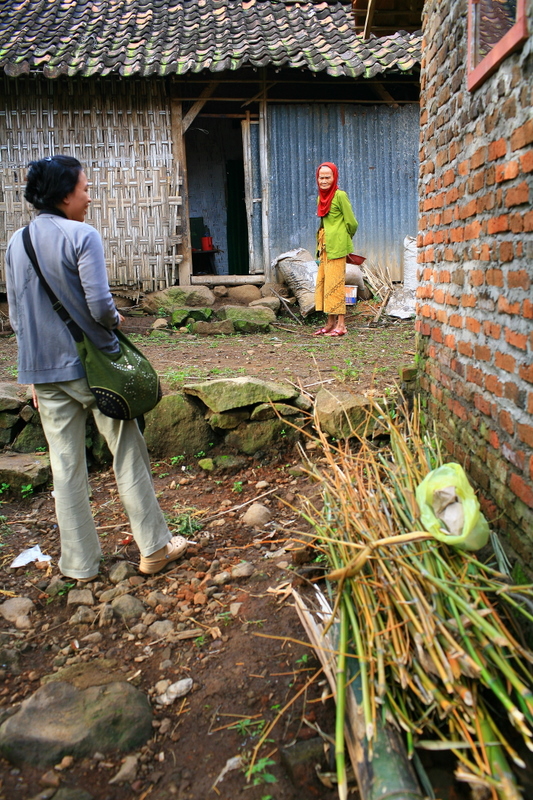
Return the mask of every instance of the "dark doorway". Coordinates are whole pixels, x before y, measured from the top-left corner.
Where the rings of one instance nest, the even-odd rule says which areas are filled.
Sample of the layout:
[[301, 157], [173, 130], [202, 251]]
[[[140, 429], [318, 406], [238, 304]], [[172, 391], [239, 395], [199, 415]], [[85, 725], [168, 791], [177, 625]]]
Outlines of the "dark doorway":
[[227, 235], [229, 274], [245, 275], [249, 273], [249, 261], [248, 238], [245, 198], [244, 165], [242, 160], [228, 160], [226, 164], [227, 186]]

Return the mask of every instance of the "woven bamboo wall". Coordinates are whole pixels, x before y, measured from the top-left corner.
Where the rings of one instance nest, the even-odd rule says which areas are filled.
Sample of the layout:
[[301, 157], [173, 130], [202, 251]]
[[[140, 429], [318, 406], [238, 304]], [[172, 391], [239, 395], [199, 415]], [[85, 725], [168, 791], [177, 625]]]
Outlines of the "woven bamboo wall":
[[23, 198], [26, 168], [29, 161], [60, 153], [75, 156], [83, 165], [91, 186], [92, 201], [87, 219], [101, 234], [104, 244], [110, 284], [114, 286], [137, 287], [149, 291], [172, 285], [177, 279], [181, 238], [181, 180], [172, 155], [170, 108], [164, 81], [109, 78], [47, 80], [37, 75], [4, 79], [0, 86], [0, 287], [5, 286], [4, 255], [10, 235], [31, 219], [31, 208]]

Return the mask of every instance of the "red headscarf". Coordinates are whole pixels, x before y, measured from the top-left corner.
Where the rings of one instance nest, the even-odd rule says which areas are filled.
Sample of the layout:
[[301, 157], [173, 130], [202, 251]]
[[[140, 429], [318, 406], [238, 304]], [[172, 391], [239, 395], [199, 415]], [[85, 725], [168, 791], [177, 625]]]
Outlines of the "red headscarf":
[[331, 204], [335, 193], [338, 187], [338, 170], [335, 164], [330, 162], [323, 162], [317, 169], [316, 174], [317, 184], [318, 180], [319, 171], [321, 167], [327, 167], [332, 171], [334, 180], [330, 188], [326, 190], [321, 189], [319, 185], [318, 189], [319, 191], [319, 196], [317, 214], [320, 217], [324, 217], [329, 213]]

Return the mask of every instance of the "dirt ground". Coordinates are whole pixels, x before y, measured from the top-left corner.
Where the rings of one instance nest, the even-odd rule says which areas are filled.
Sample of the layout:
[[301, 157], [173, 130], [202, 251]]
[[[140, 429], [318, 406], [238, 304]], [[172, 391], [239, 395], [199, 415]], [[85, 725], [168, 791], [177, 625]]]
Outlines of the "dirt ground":
[[[0, 623], [0, 645], [21, 650], [19, 675], [0, 665], [0, 713], [11, 713], [39, 687], [41, 678], [66, 666], [99, 665], [104, 657], [113, 664], [105, 670], [131, 682], [153, 698], [157, 681], [193, 678], [192, 692], [169, 707], [154, 707], [153, 737], [140, 751], [136, 776], [126, 784], [109, 784], [121, 765], [123, 754], [95, 755], [51, 768], [15, 767], [0, 759], [0, 800], [51, 798], [57, 786], [85, 789], [96, 800], [232, 800], [240, 795], [251, 800], [328, 800], [336, 796], [327, 740], [334, 733], [334, 709], [329, 690], [294, 610], [290, 589], [293, 585], [305, 593], [324, 568], [315, 549], [302, 553], [308, 527], [298, 515], [301, 497], [320, 490], [301, 473], [301, 459], [295, 450], [276, 452], [259, 462], [251, 457], [239, 472], [206, 475], [197, 467], [197, 459], [181, 457], [152, 462], [155, 486], [172, 530], [187, 535], [191, 542], [185, 557], [166, 573], [151, 578], [131, 577], [131, 592], [145, 602], [154, 590], [169, 598], [148, 609], [149, 620], [171, 619], [180, 637], [173, 642], [154, 640], [116, 620], [109, 626], [68, 624], [74, 608], [68, 605], [68, 591], [51, 599], [45, 592], [51, 577], [58, 574], [59, 547], [51, 489], [16, 502], [7, 497], [0, 506], [0, 602], [10, 596], [29, 596], [35, 604], [30, 631], [17, 631], [2, 619]], [[311, 335], [319, 321], [302, 326], [283, 318], [269, 334], [208, 339], [181, 333], [147, 333], [152, 320], [129, 316], [123, 329], [136, 337], [162, 375], [165, 388], [170, 391], [190, 380], [245, 374], [297, 383], [313, 394], [322, 385], [345, 385], [357, 392], [392, 393], [400, 365], [414, 361], [414, 323], [384, 319], [374, 328], [371, 324], [378, 307], [362, 302], [348, 315], [348, 336], [335, 340]], [[94, 512], [104, 554], [99, 581], [92, 584], [95, 610], [101, 592], [111, 588], [109, 569], [121, 559], [139, 564], [110, 470], [91, 472]], [[47, 572], [33, 565], [12, 571], [8, 566], [18, 553], [36, 543], [53, 559]], [[463, 796], [440, 761], [426, 763], [441, 799]], [[259, 531], [244, 524], [241, 516], [256, 498], [272, 511], [271, 521]], [[0, 339], [0, 380], [14, 380], [16, 349], [12, 337]], [[214, 590], [208, 576], [245, 562], [253, 566], [251, 577], [234, 579]], [[295, 754], [311, 740], [319, 740], [319, 753], [291, 775], [284, 753]], [[240, 756], [242, 766], [222, 774], [228, 760]], [[255, 753], [255, 767], [248, 779], [245, 772]]]

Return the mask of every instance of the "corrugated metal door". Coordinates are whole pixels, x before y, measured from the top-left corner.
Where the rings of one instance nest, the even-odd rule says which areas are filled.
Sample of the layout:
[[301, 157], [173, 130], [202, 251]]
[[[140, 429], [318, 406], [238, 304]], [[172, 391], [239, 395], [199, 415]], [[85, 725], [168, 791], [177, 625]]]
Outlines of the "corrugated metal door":
[[268, 105], [268, 151], [270, 174], [269, 197], [269, 254], [271, 259], [294, 247], [304, 247], [313, 252], [317, 227], [316, 208], [317, 191], [315, 176], [316, 166], [325, 161], [335, 162], [339, 169], [339, 187], [347, 191], [360, 227], [354, 238], [354, 251], [389, 269], [393, 281], [402, 279], [403, 242], [406, 235], [416, 236], [417, 230], [418, 198], [417, 190], [419, 125], [419, 106], [413, 103], [395, 109], [386, 105], [369, 107], [335, 104], [273, 105]]
[[242, 128], [245, 186], [245, 199], [248, 224], [249, 256], [249, 274], [263, 273], [268, 274], [268, 177], [268, 165], [265, 128], [266, 118], [265, 104], [262, 102], [259, 120], [251, 120], [249, 116], [242, 122]]

